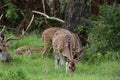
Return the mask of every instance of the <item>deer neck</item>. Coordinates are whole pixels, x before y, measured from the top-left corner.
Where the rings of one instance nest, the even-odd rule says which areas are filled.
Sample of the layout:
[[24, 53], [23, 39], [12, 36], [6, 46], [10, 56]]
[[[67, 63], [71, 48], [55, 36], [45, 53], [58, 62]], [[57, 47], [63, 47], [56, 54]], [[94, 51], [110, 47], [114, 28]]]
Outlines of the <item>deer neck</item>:
[[[68, 59], [72, 60], [73, 58], [72, 54], [72, 50], [71, 39], [69, 35], [64, 36], [66, 37], [67, 46], [66, 44], [67, 50], [66, 48], [67, 52], [67, 55]], [[67, 32], [67, 34], [68, 34], [68, 33]]]

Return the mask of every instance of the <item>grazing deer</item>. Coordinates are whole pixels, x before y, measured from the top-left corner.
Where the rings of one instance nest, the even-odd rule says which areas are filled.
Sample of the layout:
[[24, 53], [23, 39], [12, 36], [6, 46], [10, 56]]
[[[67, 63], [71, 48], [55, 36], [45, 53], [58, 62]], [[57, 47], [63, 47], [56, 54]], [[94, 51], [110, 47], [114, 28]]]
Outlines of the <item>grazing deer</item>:
[[45, 54], [48, 49], [52, 49], [52, 40], [54, 33], [58, 30], [62, 28], [54, 27], [50, 27], [52, 28], [49, 28], [43, 31], [42, 35], [42, 39], [44, 43], [44, 48], [42, 53], [42, 57], [44, 57]]
[[76, 67], [76, 63], [78, 59], [78, 58], [79, 57], [75, 58], [74, 57], [73, 51], [74, 53], [73, 49], [74, 48], [72, 47], [77, 48], [76, 51], [77, 51], [78, 47], [76, 47], [77, 41], [78, 40], [76, 36], [74, 36], [76, 35], [67, 30], [63, 29], [60, 30], [56, 30], [58, 31], [54, 34], [52, 41], [52, 44], [55, 55], [55, 67], [56, 69], [59, 68], [60, 63], [61, 61], [61, 66], [64, 66], [64, 59], [66, 62], [66, 72], [70, 71], [72, 73], [75, 71]]
[[22, 33], [22, 35], [16, 38], [11, 38], [11, 37], [6, 40], [4, 40], [4, 36], [5, 26], [3, 28], [0, 32], [0, 60], [2, 61], [11, 62], [13, 59], [11, 55], [10, 56], [8, 48], [10, 44], [11, 43], [7, 41], [14, 40], [18, 40], [22, 38], [23, 37], [30, 26], [34, 18], [34, 15], [33, 15], [31, 20], [25, 31]]
[[33, 46], [35, 47], [31, 46], [22, 46], [20, 47], [15, 50], [14, 51], [15, 54], [22, 55], [25, 53], [29, 54], [29, 55], [33, 53], [39, 52], [44, 48], [40, 46]]
[[[52, 28], [49, 28], [43, 31], [42, 35], [42, 39], [45, 45], [44, 46], [44, 47], [42, 54], [43, 58], [47, 50], [51, 48], [52, 50], [52, 41], [53, 35], [57, 32], [55, 31], [60, 30], [63, 28], [54, 27], [50, 27]], [[81, 53], [83, 50], [83, 48], [80, 42], [79, 36], [77, 34], [70, 32], [72, 37], [73, 42], [72, 40], [73, 47], [72, 45], [74, 58], [80, 58], [81, 57]]]

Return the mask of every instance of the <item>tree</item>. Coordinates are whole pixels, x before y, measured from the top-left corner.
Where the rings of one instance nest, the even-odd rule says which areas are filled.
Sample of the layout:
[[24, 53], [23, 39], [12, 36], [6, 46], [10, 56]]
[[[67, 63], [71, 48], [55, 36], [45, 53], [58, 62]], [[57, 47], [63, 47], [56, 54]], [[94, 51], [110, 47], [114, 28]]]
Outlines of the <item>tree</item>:
[[[76, 33], [77, 32], [76, 28], [77, 30], [78, 26], [83, 25], [81, 26], [86, 26], [85, 21], [85, 19], [88, 19], [91, 13], [91, 4], [90, 0], [69, 0], [66, 8], [65, 15], [65, 23], [64, 28], [65, 28]], [[84, 31], [83, 31], [81, 36], [81, 32], [79, 36], [83, 45], [87, 44], [86, 43], [87, 34], [86, 33], [86, 28], [84, 28]]]

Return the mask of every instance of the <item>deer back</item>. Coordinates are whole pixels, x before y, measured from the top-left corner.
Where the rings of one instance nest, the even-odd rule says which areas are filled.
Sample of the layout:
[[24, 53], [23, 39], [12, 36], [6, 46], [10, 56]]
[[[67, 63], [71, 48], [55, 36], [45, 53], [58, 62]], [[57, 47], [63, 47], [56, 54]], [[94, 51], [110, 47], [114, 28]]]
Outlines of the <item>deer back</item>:
[[54, 34], [53, 39], [53, 49], [59, 51], [61, 54], [62, 55], [66, 57], [71, 60], [72, 58], [72, 52], [71, 54], [72, 50], [71, 40], [72, 42], [71, 38], [72, 39], [70, 35], [72, 34], [67, 30], [63, 29], [62, 29], [60, 30], [59, 30]]
[[45, 29], [42, 34], [42, 39], [45, 44], [48, 44], [52, 45], [52, 40], [53, 36], [57, 30], [61, 29], [57, 27], [50, 27], [52, 28]]
[[28, 50], [29, 46], [22, 46], [14, 50], [14, 53], [17, 54], [22, 55], [26, 50], [27, 48]]

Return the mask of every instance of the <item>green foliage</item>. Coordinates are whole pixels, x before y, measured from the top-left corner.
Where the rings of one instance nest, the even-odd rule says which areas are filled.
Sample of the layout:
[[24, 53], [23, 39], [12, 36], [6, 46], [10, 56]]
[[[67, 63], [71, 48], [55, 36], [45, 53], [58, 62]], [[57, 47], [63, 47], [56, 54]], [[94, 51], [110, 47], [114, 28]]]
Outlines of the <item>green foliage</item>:
[[111, 6], [105, 5], [100, 7], [101, 9], [101, 20], [103, 20], [104, 24], [108, 24], [112, 26], [113, 27], [119, 27], [120, 25], [120, 5], [118, 6], [113, 7]]
[[[29, 35], [25, 36], [21, 39], [20, 40], [12, 41], [12, 45], [15, 45], [10, 47], [10, 49], [15, 49], [21, 46], [23, 46], [27, 44], [28, 46], [43, 46], [42, 39], [40, 38], [40, 36], [37, 35], [37, 36], [36, 35], [33, 35], [33, 33], [30, 33]], [[32, 41], [32, 43], [30, 41]], [[32, 37], [31, 36], [32, 36]], [[33, 43], [34, 43], [34, 44]]]
[[101, 15], [102, 15], [101, 19], [104, 23], [105, 24], [105, 28], [103, 30], [105, 34], [106, 31], [106, 36], [103, 35], [106, 40], [109, 40], [108, 43], [109, 41], [109, 45], [108, 46], [112, 48], [114, 50], [119, 50], [120, 46], [120, 6], [114, 7], [108, 6], [105, 6], [101, 7]]
[[117, 52], [107, 51], [106, 55], [104, 56], [106, 60], [110, 61], [111, 59], [111, 61], [120, 60], [120, 52]]
[[8, 3], [8, 8], [6, 12], [6, 16], [8, 20], [13, 20], [14, 21], [18, 20], [19, 17], [16, 11], [16, 6], [14, 4], [10, 3]]
[[97, 26], [95, 26], [89, 29], [88, 32], [88, 40], [89, 44], [86, 47], [85, 52], [86, 56], [85, 54], [85, 59], [86, 59], [90, 61], [98, 62], [102, 60], [103, 60], [103, 58], [107, 60], [116, 60], [120, 59], [120, 7], [103, 6], [102, 6], [101, 9], [101, 15], [99, 20]]
[[60, 12], [64, 13], [66, 4], [67, 2], [67, 0], [60, 0], [60, 4], [61, 8], [60, 7]]

